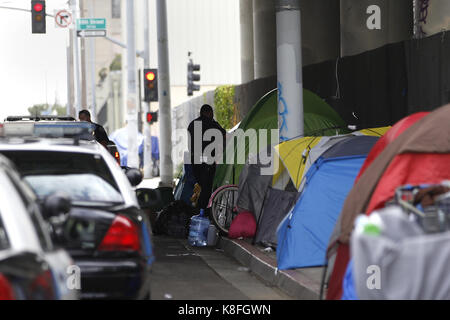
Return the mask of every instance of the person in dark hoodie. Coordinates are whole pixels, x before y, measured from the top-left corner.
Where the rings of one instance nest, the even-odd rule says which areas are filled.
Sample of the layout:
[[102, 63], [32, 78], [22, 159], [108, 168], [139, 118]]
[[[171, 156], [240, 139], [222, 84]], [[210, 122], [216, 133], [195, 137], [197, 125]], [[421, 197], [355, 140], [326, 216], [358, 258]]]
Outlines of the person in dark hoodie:
[[[201, 108], [199, 117], [191, 122], [188, 127], [189, 139], [189, 149], [193, 174], [198, 185], [194, 190], [200, 191], [197, 204], [197, 208], [202, 209], [206, 209], [210, 197], [212, 192], [213, 183], [216, 167], [216, 163], [217, 159], [212, 160], [207, 158], [203, 153], [206, 147], [210, 144], [215, 142], [215, 139], [208, 141], [203, 138], [206, 131], [210, 129], [217, 129], [222, 135], [223, 141], [222, 150], [225, 150], [226, 133], [225, 129], [222, 128], [219, 123], [214, 120], [214, 114], [213, 109], [209, 104], [204, 104]], [[201, 125], [201, 129], [196, 132], [195, 127]], [[214, 150], [210, 156], [216, 157]], [[200, 144], [201, 148], [197, 145]]]

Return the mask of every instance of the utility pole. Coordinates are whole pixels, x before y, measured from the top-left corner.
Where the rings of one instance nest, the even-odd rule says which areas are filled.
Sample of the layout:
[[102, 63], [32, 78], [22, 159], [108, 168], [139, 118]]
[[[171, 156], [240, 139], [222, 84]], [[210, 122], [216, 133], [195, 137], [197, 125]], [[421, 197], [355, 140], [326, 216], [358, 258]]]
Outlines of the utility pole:
[[172, 143], [171, 107], [170, 92], [169, 56], [168, 43], [167, 17], [166, 0], [156, 0], [157, 23], [158, 45], [158, 94], [159, 98], [160, 140], [161, 167], [160, 172], [161, 180], [160, 185], [165, 186], [172, 187], [173, 179]]
[[[143, 124], [144, 146], [144, 153], [143, 157], [144, 163], [144, 178], [152, 178], [152, 150], [151, 129], [151, 125], [144, 121]], [[144, 63], [144, 69], [150, 68], [150, 56], [149, 35], [150, 37], [149, 28], [149, 0], [144, 0]], [[152, 110], [150, 110], [150, 102], [144, 102], [144, 113], [145, 115]]]
[[137, 85], [136, 79], [137, 75], [136, 62], [135, 24], [134, 21], [134, 0], [126, 0], [127, 38], [127, 81], [128, 85], [127, 110], [128, 149], [127, 167], [139, 168], [139, 161], [137, 139], [138, 134], [137, 103]]
[[300, 5], [298, 0], [277, 0], [276, 7], [277, 54], [278, 101], [279, 125], [279, 133], [280, 141], [284, 141], [304, 134], [303, 95], [302, 66], [301, 24]]
[[68, 116], [73, 115], [74, 101], [74, 95], [73, 66], [73, 43], [72, 34], [70, 34], [70, 41], [69, 45], [66, 49], [67, 63], [67, 101], [66, 112]]
[[75, 81], [74, 85], [75, 95], [75, 115], [77, 118], [78, 113], [81, 109], [82, 97], [81, 93], [80, 72], [80, 61], [79, 44], [77, 34], [77, 30], [76, 23], [78, 16], [79, 11], [78, 9], [77, 0], [70, 0], [72, 14], [73, 14], [75, 24], [72, 30], [73, 44], [74, 66], [74, 71]]
[[[96, 78], [95, 57], [95, 40], [96, 39], [92, 38], [89, 40], [90, 50], [90, 58], [91, 80], [91, 87], [92, 101], [91, 108], [92, 114], [94, 117], [94, 119], [97, 119], [96, 100]], [[94, 1], [90, 1], [89, 12], [90, 17], [95, 17], [94, 6]]]

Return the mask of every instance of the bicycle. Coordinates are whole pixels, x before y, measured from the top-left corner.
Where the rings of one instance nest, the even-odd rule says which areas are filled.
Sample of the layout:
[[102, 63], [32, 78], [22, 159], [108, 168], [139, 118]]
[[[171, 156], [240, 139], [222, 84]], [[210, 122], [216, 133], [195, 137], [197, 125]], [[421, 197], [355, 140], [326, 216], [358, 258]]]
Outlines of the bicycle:
[[236, 205], [238, 197], [238, 185], [224, 185], [215, 190], [211, 196], [207, 207], [211, 209], [211, 217], [213, 222], [219, 230], [223, 235], [227, 235], [232, 221], [238, 213], [237, 207]]

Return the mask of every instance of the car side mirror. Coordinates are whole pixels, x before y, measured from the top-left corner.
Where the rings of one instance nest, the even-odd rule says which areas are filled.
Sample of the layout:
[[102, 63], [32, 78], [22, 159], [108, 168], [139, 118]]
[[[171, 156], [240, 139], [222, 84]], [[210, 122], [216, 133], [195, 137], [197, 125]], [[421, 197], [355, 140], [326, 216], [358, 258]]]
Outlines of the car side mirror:
[[134, 187], [138, 185], [142, 182], [143, 178], [143, 176], [140, 170], [135, 168], [126, 168], [128, 169], [123, 169], [125, 170], [125, 174], [127, 177], [131, 185]]
[[57, 192], [48, 196], [44, 199], [43, 206], [43, 213], [46, 218], [56, 217], [69, 212], [71, 208], [71, 200], [69, 196], [65, 193], [61, 192]]
[[149, 209], [154, 212], [161, 210], [166, 206], [174, 201], [173, 191], [172, 188], [166, 187], [159, 187], [161, 188], [153, 189], [141, 188], [136, 190], [136, 193], [139, 204], [142, 209]]

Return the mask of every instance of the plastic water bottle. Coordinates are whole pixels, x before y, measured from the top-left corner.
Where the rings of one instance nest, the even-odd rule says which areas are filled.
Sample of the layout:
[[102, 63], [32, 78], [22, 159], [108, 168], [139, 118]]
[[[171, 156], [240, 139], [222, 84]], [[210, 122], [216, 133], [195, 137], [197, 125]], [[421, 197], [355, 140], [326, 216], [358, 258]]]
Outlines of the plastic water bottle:
[[217, 229], [215, 225], [214, 224], [210, 224], [208, 229], [207, 244], [209, 246], [215, 246], [217, 243], [218, 238]]
[[207, 246], [207, 240], [208, 230], [210, 223], [209, 219], [204, 216], [204, 209], [200, 209], [200, 214], [192, 217], [191, 219], [188, 239], [188, 243], [192, 246]]

